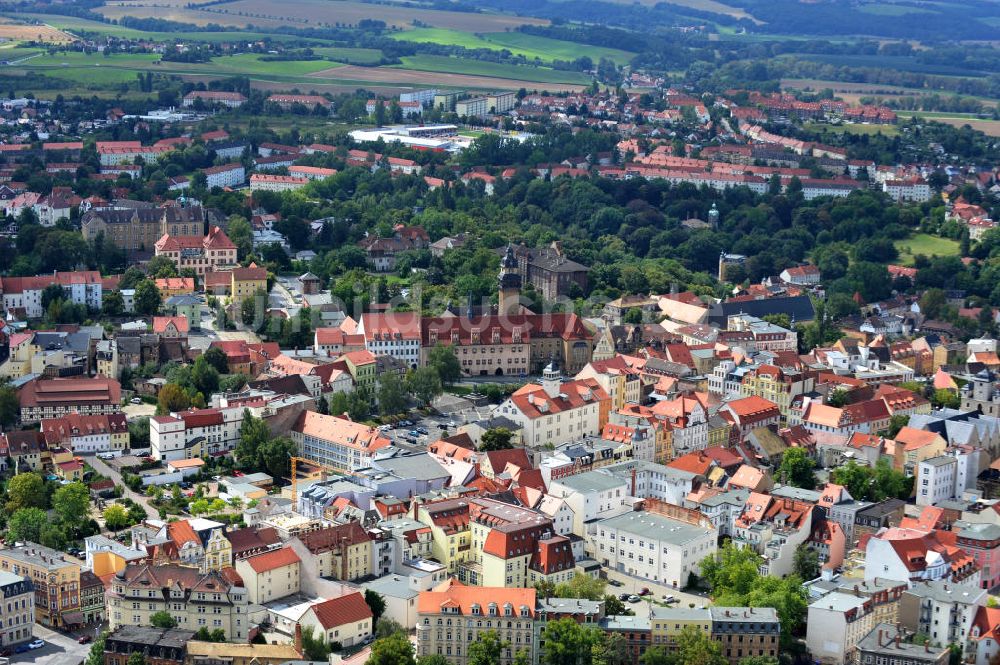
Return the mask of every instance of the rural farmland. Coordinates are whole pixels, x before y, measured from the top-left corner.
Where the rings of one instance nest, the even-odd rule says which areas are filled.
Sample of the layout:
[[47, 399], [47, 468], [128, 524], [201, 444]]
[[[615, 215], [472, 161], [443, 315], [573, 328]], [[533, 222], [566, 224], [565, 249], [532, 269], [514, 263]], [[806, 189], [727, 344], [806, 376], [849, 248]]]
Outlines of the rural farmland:
[[200, 25], [213, 23], [225, 26], [245, 27], [251, 25], [261, 27], [327, 25], [355, 25], [364, 20], [382, 20], [387, 26], [402, 29], [413, 27], [415, 21], [426, 25], [462, 31], [500, 32], [523, 25], [547, 25], [547, 20], [504, 15], [436, 10], [390, 5], [378, 5], [348, 0], [325, 1], [321, 0], [303, 0], [278, 6], [262, 0], [237, 0], [204, 8], [174, 7], [118, 3], [98, 8], [104, 16], [115, 19], [127, 16], [138, 18], [157, 18]]

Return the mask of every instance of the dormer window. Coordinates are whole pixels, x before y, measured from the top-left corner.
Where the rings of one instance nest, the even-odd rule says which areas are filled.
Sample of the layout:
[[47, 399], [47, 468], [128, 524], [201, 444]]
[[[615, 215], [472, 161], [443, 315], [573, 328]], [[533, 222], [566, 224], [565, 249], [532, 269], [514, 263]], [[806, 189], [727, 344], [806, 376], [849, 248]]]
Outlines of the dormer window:
[[488, 612], [489, 616], [497, 616], [497, 607], [496, 603], [490, 603], [488, 607]]

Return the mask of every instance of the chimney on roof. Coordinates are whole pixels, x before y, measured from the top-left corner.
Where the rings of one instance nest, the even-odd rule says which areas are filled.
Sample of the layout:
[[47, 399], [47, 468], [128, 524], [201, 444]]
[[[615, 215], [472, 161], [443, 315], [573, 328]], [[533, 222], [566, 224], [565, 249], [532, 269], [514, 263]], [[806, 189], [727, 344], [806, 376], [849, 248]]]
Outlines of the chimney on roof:
[[900, 637], [898, 633], [897, 634], [895, 638], [895, 645], [897, 649], [900, 648]]
[[301, 655], [303, 653], [302, 636], [302, 631], [300, 623], [296, 623], [294, 641], [294, 647], [296, 651]]
[[878, 636], [878, 641], [877, 643], [879, 647], [883, 647], [883, 629], [879, 629]]

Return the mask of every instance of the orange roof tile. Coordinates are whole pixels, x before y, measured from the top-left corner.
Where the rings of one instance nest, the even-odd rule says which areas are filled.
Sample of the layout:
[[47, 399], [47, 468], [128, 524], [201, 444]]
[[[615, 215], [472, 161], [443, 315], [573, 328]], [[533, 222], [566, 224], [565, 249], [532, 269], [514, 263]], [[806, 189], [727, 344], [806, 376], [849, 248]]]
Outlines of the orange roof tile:
[[253, 570], [258, 573], [262, 573], [302, 562], [298, 555], [289, 547], [285, 547], [251, 557], [246, 560]]

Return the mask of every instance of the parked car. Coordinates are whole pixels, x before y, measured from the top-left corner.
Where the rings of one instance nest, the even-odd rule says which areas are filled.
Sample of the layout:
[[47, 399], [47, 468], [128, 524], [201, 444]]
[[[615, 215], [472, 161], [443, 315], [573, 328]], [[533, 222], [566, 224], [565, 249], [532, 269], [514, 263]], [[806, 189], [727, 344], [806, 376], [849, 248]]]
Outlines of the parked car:
[[453, 420], [447, 423], [447, 425], [449, 428], [453, 428], [457, 427], [457, 423]]
[[635, 595], [630, 595], [627, 600], [631, 603], [637, 603], [641, 600], [639, 596]]
[[651, 591], [647, 587], [643, 587], [638, 593], [639, 596], [643, 596], [650, 595]]
[[45, 641], [38, 639], [29, 643], [27, 647], [31, 650], [34, 650], [42, 648], [45, 646]]
[[190, 482], [184, 481], [180, 483], [179, 484], [180, 488], [184, 490], [192, 488], [192, 484]]
[[93, 638], [89, 635], [84, 635], [79, 638], [78, 638], [77, 642], [80, 644], [87, 644], [91, 642]]
[[672, 603], [677, 602], [677, 599], [672, 595], [664, 594], [662, 598], [665, 603]]
[[607, 581], [608, 585], [615, 587], [619, 587], [623, 586], [623, 583], [615, 579], [608, 579]]
[[619, 600], [626, 601], [628, 600], [631, 594], [625, 593], [623, 593], [618, 596]]
[[138, 405], [142, 404], [142, 400], [137, 397], [135, 397], [130, 400], [130, 403], [134, 405]]
[[427, 435], [430, 433], [429, 432], [426, 428], [422, 427], [418, 427], [414, 429], [420, 434], [423, 435]]
[[27, 643], [23, 643], [16, 646], [13, 653], [18, 654], [25, 653], [31, 650], [31, 649]]
[[415, 429], [408, 431], [409, 436], [414, 437], [419, 437], [422, 433]]

